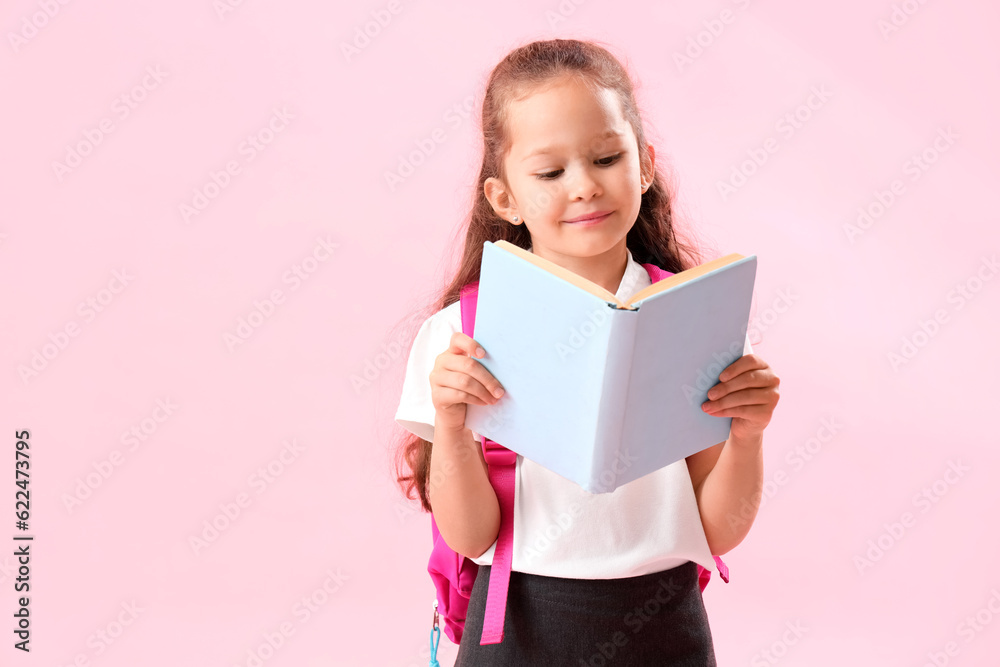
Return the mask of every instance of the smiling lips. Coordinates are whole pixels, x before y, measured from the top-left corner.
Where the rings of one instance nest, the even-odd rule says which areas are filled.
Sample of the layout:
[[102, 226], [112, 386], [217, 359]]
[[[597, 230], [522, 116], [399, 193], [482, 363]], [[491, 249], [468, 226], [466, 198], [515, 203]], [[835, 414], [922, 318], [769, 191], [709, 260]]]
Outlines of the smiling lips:
[[565, 221], [566, 223], [581, 224], [595, 224], [601, 222], [613, 212], [611, 211], [598, 211]]

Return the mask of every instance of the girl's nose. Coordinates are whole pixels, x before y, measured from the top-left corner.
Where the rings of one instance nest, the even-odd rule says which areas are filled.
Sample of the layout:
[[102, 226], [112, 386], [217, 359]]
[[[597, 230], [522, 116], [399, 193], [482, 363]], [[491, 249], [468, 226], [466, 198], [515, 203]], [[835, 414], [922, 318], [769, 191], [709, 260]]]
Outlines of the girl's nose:
[[601, 187], [597, 178], [587, 169], [580, 169], [574, 171], [571, 177], [571, 182], [568, 195], [574, 199], [589, 199], [601, 195]]

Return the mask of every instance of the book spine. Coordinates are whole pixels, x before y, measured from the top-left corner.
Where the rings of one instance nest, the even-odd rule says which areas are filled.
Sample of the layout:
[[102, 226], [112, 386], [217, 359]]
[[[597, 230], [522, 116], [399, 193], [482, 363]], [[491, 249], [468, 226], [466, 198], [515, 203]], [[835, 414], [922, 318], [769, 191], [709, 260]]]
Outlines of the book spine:
[[599, 402], [593, 462], [591, 468], [589, 491], [593, 493], [606, 493], [617, 489], [620, 467], [619, 463], [628, 397], [628, 392], [638, 320], [639, 310], [611, 308], [609, 316], [608, 351], [606, 357]]

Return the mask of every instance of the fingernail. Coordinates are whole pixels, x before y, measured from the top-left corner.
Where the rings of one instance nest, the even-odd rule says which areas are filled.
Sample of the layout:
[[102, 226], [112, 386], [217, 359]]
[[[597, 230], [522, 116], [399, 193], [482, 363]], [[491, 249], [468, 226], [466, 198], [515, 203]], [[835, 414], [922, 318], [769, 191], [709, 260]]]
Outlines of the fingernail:
[[504, 393], [504, 389], [501, 387], [499, 387], [494, 390], [493, 395], [498, 398], [501, 397]]
[[481, 347], [477, 347], [476, 354], [477, 357], [482, 357], [486, 354], [485, 353], [484, 349]]

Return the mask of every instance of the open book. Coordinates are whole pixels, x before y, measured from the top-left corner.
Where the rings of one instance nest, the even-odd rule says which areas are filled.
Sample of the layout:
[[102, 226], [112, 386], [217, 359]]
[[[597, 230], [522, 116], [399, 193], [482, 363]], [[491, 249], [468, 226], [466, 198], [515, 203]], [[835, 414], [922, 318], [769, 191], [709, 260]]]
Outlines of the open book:
[[468, 405], [466, 426], [595, 493], [606, 492], [727, 439], [732, 419], [707, 415], [700, 407], [722, 371], [743, 354], [756, 271], [756, 255], [731, 254], [676, 274], [643, 289], [623, 304], [608, 290], [548, 260], [503, 240], [484, 244], [474, 336], [487, 353], [480, 361], [506, 389], [495, 405]]

